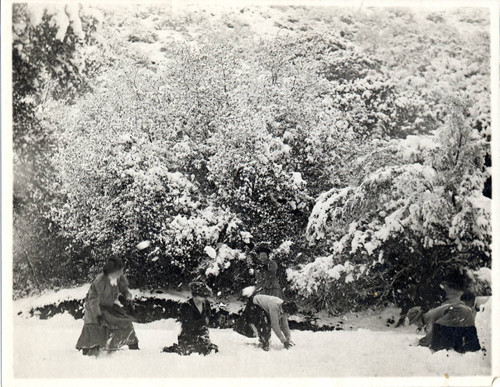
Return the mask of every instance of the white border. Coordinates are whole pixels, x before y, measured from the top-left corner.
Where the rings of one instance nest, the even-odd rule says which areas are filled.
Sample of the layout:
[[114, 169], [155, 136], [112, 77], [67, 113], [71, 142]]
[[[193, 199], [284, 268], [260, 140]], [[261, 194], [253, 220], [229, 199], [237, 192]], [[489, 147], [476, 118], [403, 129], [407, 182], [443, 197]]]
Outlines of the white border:
[[[491, 385], [494, 377], [452, 377], [448, 379], [441, 377], [377, 378], [362, 378], [308, 379], [304, 378], [288, 379], [169, 379], [25, 379], [13, 379], [13, 348], [12, 259], [12, 151], [11, 60], [11, 18], [12, 0], [3, 0], [1, 4], [2, 47], [1, 68], [2, 103], [1, 158], [2, 173], [1, 177], [2, 197], [2, 344], [2, 386], [86, 386], [105, 385], [109, 387], [116, 386], [143, 386], [188, 385], [201, 384], [209, 386], [232, 385], [251, 386], [271, 384], [275, 385], [298, 386], [310, 385], [363, 386], [454, 386]], [[169, 1], [153, 0], [146, 3], [165, 4], [169, 3], [174, 6], [199, 5], [207, 6], [278, 5], [336, 6], [353, 8], [382, 7], [388, 6], [434, 8], [485, 7], [490, 9], [492, 118], [492, 173], [494, 177], [500, 176], [500, 125], [499, 32], [499, 0], [409, 0], [405, 1], [385, 0], [358, 0], [354, 1], [342, 0], [281, 0], [267, 1], [220, 0], [216, 2], [207, 0], [175, 0]], [[493, 245], [493, 321], [498, 323], [492, 325], [492, 375], [500, 375], [500, 313], [499, 309], [500, 275], [500, 264], [497, 259], [500, 248], [500, 178], [493, 178], [493, 205], [492, 209]], [[101, 5], [105, 3], [117, 7], [147, 2], [125, 0], [119, 1], [91, 0], [81, 2]], [[32, 0], [31, 3], [62, 3], [70, 1], [55, 0], [50, 1]]]

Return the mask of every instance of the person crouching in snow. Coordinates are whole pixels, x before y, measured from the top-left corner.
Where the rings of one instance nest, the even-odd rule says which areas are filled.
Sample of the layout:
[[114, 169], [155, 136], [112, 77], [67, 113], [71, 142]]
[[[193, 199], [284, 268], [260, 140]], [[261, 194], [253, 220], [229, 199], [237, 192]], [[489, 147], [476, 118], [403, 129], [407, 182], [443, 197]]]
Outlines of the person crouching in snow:
[[218, 346], [210, 342], [208, 325], [211, 314], [210, 304], [207, 298], [212, 295], [211, 289], [207, 285], [202, 282], [193, 282], [189, 284], [192, 296], [189, 300], [182, 304], [180, 308], [180, 313], [181, 331], [178, 337], [178, 343], [163, 348], [162, 352], [175, 353], [182, 355], [189, 355], [192, 353], [197, 353], [207, 355], [213, 352], [218, 352]]
[[138, 340], [132, 322], [134, 318], [126, 312], [122, 303], [132, 305], [132, 296], [128, 287], [128, 282], [123, 273], [123, 264], [120, 258], [112, 257], [104, 264], [103, 271], [92, 283], [86, 297], [84, 308], [84, 326], [76, 346], [77, 350], [82, 350], [84, 355], [98, 355], [100, 350], [114, 351], [126, 345], [133, 350], [138, 350]]
[[433, 309], [424, 314], [420, 307], [411, 308], [407, 315], [411, 324], [416, 324], [419, 328], [426, 327], [427, 335], [418, 341], [420, 346], [428, 346], [431, 350], [436, 351], [444, 349], [448, 350], [451, 349], [461, 353], [478, 351], [481, 348], [479, 342], [475, 325], [475, 314], [473, 309], [475, 302], [475, 297], [469, 290], [462, 294], [459, 301], [445, 304], [439, 307]]
[[287, 350], [293, 345], [288, 324], [288, 316], [297, 313], [297, 305], [292, 301], [285, 301], [282, 299], [274, 296], [258, 294], [254, 296], [253, 291], [256, 287], [250, 287], [243, 290], [243, 296], [248, 297], [247, 305], [241, 317], [249, 327], [254, 330], [259, 339], [261, 347], [268, 352], [272, 329]]

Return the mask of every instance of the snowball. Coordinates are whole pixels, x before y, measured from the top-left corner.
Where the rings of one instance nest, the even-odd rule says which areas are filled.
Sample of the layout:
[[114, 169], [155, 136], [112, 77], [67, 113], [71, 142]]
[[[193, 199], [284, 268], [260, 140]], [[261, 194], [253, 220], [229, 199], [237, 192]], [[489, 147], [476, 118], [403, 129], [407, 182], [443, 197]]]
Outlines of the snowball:
[[136, 247], [138, 250], [142, 250], [147, 248], [150, 246], [151, 242], [148, 240], [144, 240], [146, 241], [143, 241], [136, 245]]
[[205, 252], [210, 258], [215, 259], [217, 254], [215, 249], [214, 248], [210, 246], [206, 246], [204, 249]]
[[251, 296], [255, 293], [256, 287], [254, 286], [250, 286], [245, 288], [242, 290], [242, 295], [246, 297], [250, 297]]

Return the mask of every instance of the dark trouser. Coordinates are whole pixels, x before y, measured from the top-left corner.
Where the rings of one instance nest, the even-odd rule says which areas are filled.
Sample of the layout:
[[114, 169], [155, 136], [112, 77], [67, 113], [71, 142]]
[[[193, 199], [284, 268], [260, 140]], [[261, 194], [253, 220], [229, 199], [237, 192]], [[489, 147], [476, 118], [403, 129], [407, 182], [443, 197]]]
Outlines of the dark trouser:
[[451, 349], [461, 353], [477, 351], [481, 349], [477, 334], [477, 330], [474, 326], [468, 327], [449, 327], [438, 324], [434, 324], [432, 331], [432, 336], [430, 348], [436, 351], [444, 349]]
[[247, 324], [252, 324], [256, 328], [260, 343], [264, 349], [268, 349], [271, 336], [271, 326], [269, 317], [265, 311], [261, 308], [253, 303], [253, 298], [250, 298], [244, 311], [242, 316], [246, 316]]

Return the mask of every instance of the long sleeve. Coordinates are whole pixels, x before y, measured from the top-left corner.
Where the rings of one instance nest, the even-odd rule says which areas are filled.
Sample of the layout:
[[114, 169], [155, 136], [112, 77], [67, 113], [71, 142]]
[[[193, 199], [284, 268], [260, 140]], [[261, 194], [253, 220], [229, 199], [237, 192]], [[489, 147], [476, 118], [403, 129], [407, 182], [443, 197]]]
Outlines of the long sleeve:
[[270, 307], [269, 312], [271, 325], [272, 329], [281, 342], [283, 343], [287, 340], [286, 339], [281, 330], [280, 323], [280, 310], [278, 306], [274, 306]]
[[101, 315], [100, 300], [101, 302], [101, 295], [104, 289], [102, 282], [97, 280], [92, 283], [89, 290], [87, 297], [87, 307], [92, 319], [97, 317]]
[[192, 315], [190, 307], [187, 303], [183, 303], [182, 305], [181, 303], [179, 314], [180, 314], [179, 319], [182, 324], [190, 323], [192, 319]]
[[280, 320], [280, 327], [282, 332], [283, 332], [286, 339], [286, 340], [290, 340], [291, 336], [288, 323], [288, 319], [286, 315], [281, 315]]
[[458, 303], [448, 307], [447, 309], [440, 318], [435, 320], [436, 323], [441, 325], [451, 327], [467, 327], [474, 326], [474, 315], [471, 308], [462, 304]]
[[272, 277], [275, 277], [277, 272], [277, 264], [276, 262], [271, 260], [268, 265], [268, 271]]
[[433, 309], [429, 311], [423, 315], [423, 320], [425, 324], [431, 324], [444, 315], [444, 314], [450, 306], [449, 304], [446, 304], [439, 307]]
[[211, 305], [209, 301], [206, 301], [204, 304], [204, 313], [206, 317], [206, 321], [207, 325], [211, 323], [211, 322], [214, 318], [213, 309], [212, 311]]
[[127, 279], [123, 274], [119, 279], [118, 284], [120, 294], [124, 296], [127, 299], [132, 299], [132, 296], [129, 289], [129, 283]]

